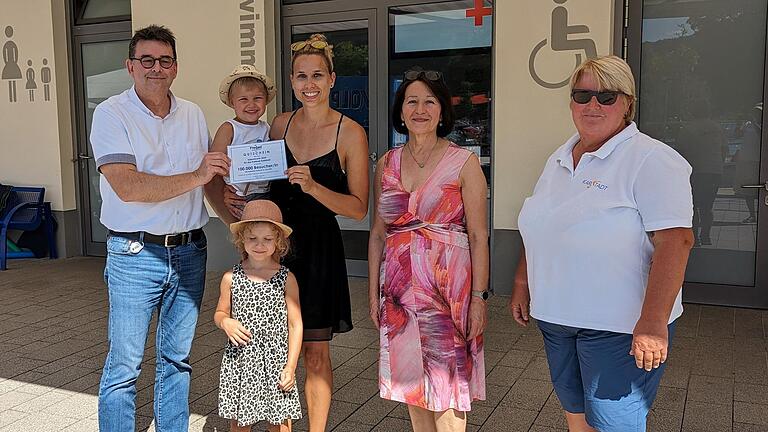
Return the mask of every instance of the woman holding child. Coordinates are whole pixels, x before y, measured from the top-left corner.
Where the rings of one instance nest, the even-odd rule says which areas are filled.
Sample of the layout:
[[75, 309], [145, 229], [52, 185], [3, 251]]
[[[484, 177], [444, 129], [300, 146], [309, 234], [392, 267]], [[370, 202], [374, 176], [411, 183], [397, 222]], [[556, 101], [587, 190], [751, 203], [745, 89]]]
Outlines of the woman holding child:
[[[332, 47], [323, 35], [315, 34], [310, 39], [292, 44], [291, 82], [294, 95], [302, 106], [297, 110], [278, 115], [272, 122], [269, 139], [285, 139], [288, 165], [287, 179], [270, 182], [269, 197], [279, 206], [287, 225], [293, 228], [290, 253], [283, 262], [295, 276], [298, 283], [302, 316], [304, 326], [302, 354], [307, 375], [304, 388], [307, 403], [310, 431], [325, 431], [333, 387], [329, 343], [335, 333], [351, 331], [352, 325], [349, 291], [341, 232], [335, 216], [341, 215], [359, 220], [366, 216], [368, 205], [368, 144], [364, 130], [359, 124], [330, 107], [329, 96], [335, 80]], [[225, 222], [239, 220], [244, 199], [229, 188], [224, 189], [224, 182], [210, 186], [223, 198], [212, 204]], [[215, 138], [213, 151], [218, 151]]]
[[351, 310], [344, 252], [340, 229], [334, 216], [341, 215], [360, 220], [365, 217], [368, 207], [368, 144], [364, 130], [359, 124], [330, 107], [329, 98], [336, 76], [333, 71], [332, 48], [323, 35], [315, 34], [308, 40], [292, 44], [291, 82], [294, 95], [303, 106], [295, 111], [279, 115], [274, 119], [270, 135], [272, 139], [285, 139], [288, 163], [288, 180], [272, 182], [271, 196], [283, 212], [287, 223], [294, 228], [294, 254], [285, 262], [298, 278], [304, 325], [304, 364], [307, 374], [304, 386], [311, 432], [325, 430], [332, 393], [332, 371], [329, 343], [334, 334], [352, 330]]

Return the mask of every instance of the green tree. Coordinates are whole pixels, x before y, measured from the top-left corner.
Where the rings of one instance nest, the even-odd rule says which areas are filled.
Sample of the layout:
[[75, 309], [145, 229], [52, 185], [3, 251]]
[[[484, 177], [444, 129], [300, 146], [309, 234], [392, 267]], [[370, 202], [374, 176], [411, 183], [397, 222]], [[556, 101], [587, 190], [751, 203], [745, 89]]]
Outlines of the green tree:
[[338, 75], [351, 76], [364, 75], [368, 74], [368, 45], [357, 45], [350, 41], [344, 41], [334, 45], [334, 66]]

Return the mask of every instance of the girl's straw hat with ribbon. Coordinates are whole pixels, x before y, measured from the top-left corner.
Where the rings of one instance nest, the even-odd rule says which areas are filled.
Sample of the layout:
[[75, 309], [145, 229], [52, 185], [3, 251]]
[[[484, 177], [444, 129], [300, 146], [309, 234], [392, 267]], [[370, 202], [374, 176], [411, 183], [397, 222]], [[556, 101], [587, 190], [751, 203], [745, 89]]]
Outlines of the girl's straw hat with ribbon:
[[236, 234], [249, 223], [254, 222], [267, 222], [272, 223], [282, 230], [287, 238], [292, 232], [292, 228], [282, 223], [283, 219], [280, 209], [274, 202], [267, 200], [253, 200], [246, 204], [242, 214], [241, 221], [229, 225], [231, 233]]

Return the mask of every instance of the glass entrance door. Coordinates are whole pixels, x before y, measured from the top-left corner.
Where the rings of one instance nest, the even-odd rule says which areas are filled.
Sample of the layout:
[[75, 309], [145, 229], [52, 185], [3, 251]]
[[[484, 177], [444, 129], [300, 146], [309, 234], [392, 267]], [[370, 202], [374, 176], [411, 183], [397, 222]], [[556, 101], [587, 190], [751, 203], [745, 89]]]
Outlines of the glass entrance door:
[[[336, 81], [331, 93], [331, 107], [337, 110], [359, 123], [365, 130], [368, 136], [372, 169], [379, 153], [377, 146], [377, 123], [370, 113], [375, 112], [377, 101], [376, 56], [370, 53], [376, 53], [375, 10], [363, 10], [359, 11], [286, 17], [284, 21], [283, 47], [288, 50], [291, 43], [308, 39], [313, 33], [323, 33], [334, 47], [334, 64], [336, 75]], [[367, 248], [371, 213], [370, 208], [368, 215], [361, 222], [343, 217], [338, 217], [341, 228], [348, 268], [350, 275], [367, 276]], [[285, 103], [283, 109], [296, 109], [301, 105], [293, 96], [289, 79], [291, 52], [284, 52], [282, 88]]]
[[[442, 1], [426, 0], [413, 0], [406, 3], [399, 0], [341, 0], [332, 2], [301, 2], [301, 6], [293, 6], [293, 2], [283, 1], [283, 32], [282, 39], [283, 75], [283, 110], [294, 109], [298, 106], [292, 95], [288, 76], [290, 69], [290, 43], [307, 39], [313, 33], [324, 33], [334, 46], [337, 79], [330, 105], [359, 122], [368, 134], [372, 178], [376, 160], [392, 146], [402, 144], [407, 137], [397, 134], [390, 126], [390, 105], [397, 86], [402, 82], [403, 72], [414, 66], [441, 71], [452, 93], [452, 101], [457, 118], [450, 140], [478, 154], [487, 178], [491, 178], [491, 124], [492, 16], [493, 10], [491, 1], [459, 0]], [[362, 222], [340, 218], [348, 268], [351, 275], [367, 276], [367, 245], [372, 208]]]
[[75, 54], [75, 79], [77, 127], [77, 154], [80, 204], [85, 250], [86, 255], [104, 256], [107, 230], [99, 221], [101, 205], [101, 198], [99, 190], [99, 173], [96, 168], [89, 139], [93, 113], [97, 105], [111, 96], [119, 93], [132, 86], [132, 81], [125, 68], [125, 60], [127, 56], [130, 37], [130, 24], [126, 22], [125, 26], [110, 24], [109, 28], [116, 31], [104, 33], [76, 35], [74, 44]]
[[691, 178], [694, 201], [694, 232], [696, 240], [687, 268], [684, 295], [685, 301], [727, 305], [768, 308], [768, 148], [762, 126], [765, 118], [763, 104], [766, 98], [766, 29], [767, 1], [735, 0], [720, 0], [704, 2], [662, 2], [647, 0], [634, 4], [630, 27], [629, 57], [636, 74], [639, 69], [639, 128], [644, 132], [670, 145], [686, 158], [694, 169]]

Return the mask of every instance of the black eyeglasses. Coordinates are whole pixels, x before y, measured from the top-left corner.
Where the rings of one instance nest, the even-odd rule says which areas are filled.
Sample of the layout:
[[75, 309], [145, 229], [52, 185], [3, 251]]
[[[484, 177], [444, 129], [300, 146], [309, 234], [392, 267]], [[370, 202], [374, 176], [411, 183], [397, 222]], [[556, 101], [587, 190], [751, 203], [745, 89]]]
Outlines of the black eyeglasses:
[[590, 102], [593, 96], [597, 98], [598, 103], [602, 105], [613, 105], [617, 100], [619, 95], [624, 93], [616, 91], [597, 91], [578, 89], [574, 89], [571, 93], [572, 100], [578, 104], [586, 104]]
[[168, 56], [164, 56], [157, 58], [150, 56], [144, 56], [140, 58], [131, 57], [130, 60], [135, 60], [139, 61], [142, 66], [146, 69], [150, 69], [154, 66], [157, 61], [160, 65], [163, 69], [169, 69], [175, 64], [176, 60], [175, 58]]
[[416, 80], [423, 77], [430, 81], [437, 81], [442, 78], [442, 74], [438, 71], [430, 70], [413, 69], [405, 72], [403, 77], [407, 80], [411, 81]]

